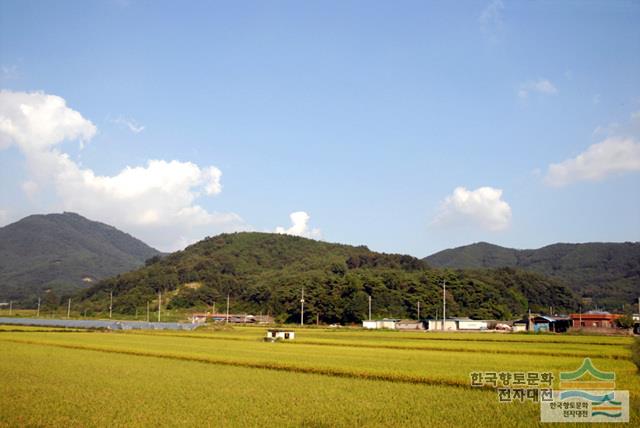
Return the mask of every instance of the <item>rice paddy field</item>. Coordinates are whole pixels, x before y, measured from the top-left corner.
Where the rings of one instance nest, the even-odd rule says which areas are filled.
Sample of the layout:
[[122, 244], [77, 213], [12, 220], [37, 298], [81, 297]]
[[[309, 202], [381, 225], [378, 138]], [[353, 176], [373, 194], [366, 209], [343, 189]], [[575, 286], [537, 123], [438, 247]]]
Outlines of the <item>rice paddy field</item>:
[[540, 404], [529, 402], [500, 403], [495, 389], [471, 387], [471, 372], [553, 372], [576, 370], [587, 356], [599, 370], [616, 372], [617, 389], [631, 391], [631, 426], [640, 426], [640, 376], [630, 360], [630, 337], [466, 333], [416, 333], [346, 329], [297, 329], [295, 342], [264, 343], [265, 328], [246, 327], [188, 332], [107, 332], [0, 326], [0, 426], [220, 426], [436, 426], [453, 427], [540, 426]]

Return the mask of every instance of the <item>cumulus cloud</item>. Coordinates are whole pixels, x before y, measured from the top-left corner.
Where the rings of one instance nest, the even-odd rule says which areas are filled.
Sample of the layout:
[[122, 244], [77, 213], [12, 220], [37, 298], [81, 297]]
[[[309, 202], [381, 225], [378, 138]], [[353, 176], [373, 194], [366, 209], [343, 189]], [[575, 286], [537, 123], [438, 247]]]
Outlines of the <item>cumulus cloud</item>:
[[592, 145], [577, 156], [549, 166], [545, 181], [549, 185], [558, 187], [579, 181], [596, 181], [601, 180], [610, 175], [636, 171], [640, 171], [640, 143], [631, 138], [609, 137], [603, 141]]
[[541, 78], [535, 81], [530, 81], [523, 83], [520, 87], [518, 91], [518, 96], [523, 99], [528, 98], [530, 93], [535, 92], [542, 94], [549, 95], [555, 95], [558, 91], [554, 84], [549, 80]]
[[469, 225], [478, 226], [486, 230], [493, 231], [499, 231], [505, 229], [509, 226], [511, 218], [511, 208], [508, 203], [502, 200], [502, 190], [491, 187], [483, 187], [473, 190], [469, 190], [464, 187], [457, 187], [451, 195], [447, 196], [441, 204], [439, 212], [432, 223], [432, 225], [441, 226], [454, 226]]
[[76, 140], [83, 142], [90, 140], [96, 133], [96, 127], [91, 121], [87, 120], [78, 112], [67, 107], [64, 98], [39, 92], [27, 93], [2, 90], [0, 94], [0, 149], [13, 144], [17, 145], [26, 153], [43, 151], [66, 140]]
[[640, 171], [640, 111], [631, 112], [627, 121], [611, 123], [599, 126], [593, 131], [593, 137], [599, 139], [600, 141], [587, 147], [582, 153], [558, 163], [553, 163], [548, 166], [545, 178], [545, 183], [551, 186], [559, 187], [581, 181], [600, 181], [610, 176]]
[[321, 239], [321, 233], [319, 229], [315, 228], [310, 228], [309, 225], [310, 216], [304, 211], [298, 211], [290, 214], [291, 225], [288, 229], [278, 226], [274, 232], [281, 234], [286, 234], [305, 237], [315, 239]]
[[115, 119], [109, 119], [113, 123], [119, 125], [131, 131], [132, 133], [137, 134], [141, 133], [146, 127], [140, 124], [134, 119], [122, 116], [120, 116]]
[[240, 217], [232, 213], [209, 212], [196, 202], [199, 197], [216, 195], [222, 191], [221, 180], [222, 172], [214, 166], [201, 167], [191, 162], [156, 160], [150, 160], [143, 166], [128, 166], [113, 176], [98, 175], [93, 170], [80, 166], [59, 148], [63, 141], [89, 141], [97, 132], [96, 127], [78, 112], [68, 107], [61, 97], [38, 92], [31, 93], [0, 91], [0, 149], [15, 145], [24, 154], [30, 177], [23, 185], [23, 190], [32, 195], [39, 189], [52, 185], [63, 208], [120, 227], [162, 250], [174, 250], [210, 234], [248, 228]]

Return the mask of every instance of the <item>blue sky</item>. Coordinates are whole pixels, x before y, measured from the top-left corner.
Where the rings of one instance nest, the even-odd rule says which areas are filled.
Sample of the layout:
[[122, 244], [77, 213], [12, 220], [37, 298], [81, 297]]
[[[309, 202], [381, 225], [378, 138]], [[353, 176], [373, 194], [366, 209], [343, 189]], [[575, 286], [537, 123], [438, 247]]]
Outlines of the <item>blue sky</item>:
[[556, 242], [640, 241], [640, 3], [628, 1], [556, 2], [378, 2], [364, 1], [290, 2], [66, 1], [62, 2], [6, 1], [0, 1], [0, 121], [0, 209], [0, 225], [30, 214], [68, 210], [114, 225], [163, 250], [180, 248], [205, 236], [233, 230], [276, 231], [353, 244], [365, 244], [375, 250], [425, 256], [435, 251], [482, 240], [519, 248], [533, 248]]

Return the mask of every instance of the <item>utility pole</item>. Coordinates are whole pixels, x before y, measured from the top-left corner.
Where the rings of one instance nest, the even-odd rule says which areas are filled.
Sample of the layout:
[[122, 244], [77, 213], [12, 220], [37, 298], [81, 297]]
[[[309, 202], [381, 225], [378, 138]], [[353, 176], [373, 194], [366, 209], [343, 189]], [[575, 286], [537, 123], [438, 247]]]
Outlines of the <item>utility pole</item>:
[[159, 291], [158, 294], [158, 322], [162, 321], [161, 320], [161, 291]]
[[67, 319], [71, 318], [70, 317], [71, 302], [71, 298], [68, 299], [68, 304]]
[[214, 300], [212, 307], [212, 316], [215, 316], [215, 302]]
[[150, 303], [151, 302], [147, 301], [147, 322], [150, 322]]
[[41, 299], [42, 298], [38, 297], [38, 302], [37, 313], [37, 317], [41, 316], [40, 315]]
[[[581, 304], [579, 307], [579, 325], [580, 323], [579, 327], [582, 328], [582, 313]], [[640, 298], [639, 300], [639, 305], [640, 303]]]
[[110, 298], [109, 315], [109, 319], [113, 318], [112, 317], [113, 298], [113, 291], [110, 291]]
[[418, 301], [417, 306], [417, 319], [419, 322], [420, 318], [420, 301]]
[[230, 294], [228, 293], [227, 297], [226, 314], [226, 322], [228, 325], [229, 321], [229, 312], [230, 298]]
[[12, 314], [12, 303], [14, 302], [10, 301], [9, 310], [9, 316], [13, 315]]
[[446, 316], [446, 280], [443, 279], [443, 313], [442, 324], [442, 328], [443, 332], [445, 330]]
[[317, 313], [316, 320], [316, 326], [319, 326], [319, 313]]
[[302, 288], [301, 301], [301, 325], [304, 325], [304, 287]]
[[368, 297], [368, 309], [369, 321], [371, 321], [371, 310], [372, 298], [370, 294]]

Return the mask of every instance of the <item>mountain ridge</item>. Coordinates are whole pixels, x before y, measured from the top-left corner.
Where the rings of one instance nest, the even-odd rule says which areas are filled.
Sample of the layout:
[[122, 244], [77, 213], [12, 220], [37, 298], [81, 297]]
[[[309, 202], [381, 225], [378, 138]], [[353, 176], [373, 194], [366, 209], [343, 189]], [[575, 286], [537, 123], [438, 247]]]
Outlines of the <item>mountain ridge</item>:
[[555, 243], [536, 249], [513, 249], [485, 242], [479, 242], [472, 244], [444, 250], [423, 258], [431, 266], [443, 268], [493, 268], [508, 267], [522, 269], [543, 274], [558, 279], [583, 298], [583, 303], [617, 308], [624, 304], [634, 303], [640, 294], [640, 242], [621, 242]]
[[49, 290], [56, 294], [72, 293], [88, 284], [141, 266], [148, 258], [163, 254], [130, 235], [104, 223], [93, 221], [75, 213], [64, 212], [60, 214], [34, 214], [0, 228], [0, 299], [8, 299], [31, 303]]

